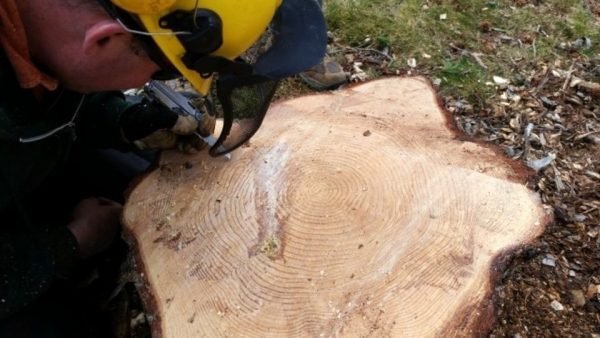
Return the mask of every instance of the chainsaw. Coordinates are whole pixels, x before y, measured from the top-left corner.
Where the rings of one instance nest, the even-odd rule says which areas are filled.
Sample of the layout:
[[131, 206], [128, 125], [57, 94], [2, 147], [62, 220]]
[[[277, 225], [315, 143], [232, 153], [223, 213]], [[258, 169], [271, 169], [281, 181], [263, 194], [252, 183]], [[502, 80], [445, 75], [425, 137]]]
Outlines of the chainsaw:
[[[201, 110], [194, 104], [194, 100], [175, 90], [163, 82], [156, 80], [152, 80], [145, 85], [142, 92], [143, 96], [152, 101], [157, 102], [177, 113], [177, 114], [191, 116], [201, 125], [204, 116], [207, 112]], [[194, 134], [205, 142], [211, 148], [217, 141], [216, 137], [210, 133], [205, 135], [195, 130]], [[232, 156], [226, 153], [225, 158], [229, 160]]]

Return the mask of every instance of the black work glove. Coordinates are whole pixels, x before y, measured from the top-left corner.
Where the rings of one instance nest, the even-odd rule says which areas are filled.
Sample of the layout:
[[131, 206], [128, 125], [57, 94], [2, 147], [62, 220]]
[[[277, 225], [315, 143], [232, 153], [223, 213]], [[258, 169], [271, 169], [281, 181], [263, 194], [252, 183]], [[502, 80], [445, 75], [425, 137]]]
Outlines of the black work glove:
[[143, 101], [133, 106], [123, 113], [120, 122], [122, 133], [126, 140], [142, 150], [155, 150], [177, 148], [184, 152], [192, 152], [206, 148], [206, 143], [194, 133], [199, 132], [203, 135], [212, 133], [214, 126], [214, 119], [208, 114], [203, 114], [203, 120], [200, 124], [194, 117], [187, 115], [180, 115], [157, 102], [150, 102], [144, 99]]

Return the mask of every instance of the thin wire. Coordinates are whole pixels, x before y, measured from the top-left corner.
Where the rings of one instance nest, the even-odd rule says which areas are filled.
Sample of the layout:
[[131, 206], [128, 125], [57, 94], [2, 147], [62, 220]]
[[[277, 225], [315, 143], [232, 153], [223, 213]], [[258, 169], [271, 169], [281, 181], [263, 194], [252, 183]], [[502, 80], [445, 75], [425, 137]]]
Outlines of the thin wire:
[[199, 9], [198, 4], [199, 6], [199, 0], [197, 0], [195, 1], [194, 10], [194, 15], [193, 19], [194, 27], [197, 28], [198, 28], [197, 20], [197, 14]]
[[70, 121], [49, 131], [49, 132], [36, 136], [28, 138], [22, 138], [24, 137], [19, 138], [19, 142], [26, 144], [27, 143], [31, 143], [39, 141], [49, 137], [55, 134], [64, 129], [69, 128], [75, 127], [75, 120], [81, 108], [86, 97], [86, 95], [82, 95], [81, 99]]
[[164, 36], [185, 35], [190, 35], [193, 33], [184, 31], [158, 32], [148, 32], [137, 30], [132, 29], [126, 26], [120, 19], [116, 19], [118, 23], [122, 26], [123, 29], [130, 33], [135, 34], [147, 36]]

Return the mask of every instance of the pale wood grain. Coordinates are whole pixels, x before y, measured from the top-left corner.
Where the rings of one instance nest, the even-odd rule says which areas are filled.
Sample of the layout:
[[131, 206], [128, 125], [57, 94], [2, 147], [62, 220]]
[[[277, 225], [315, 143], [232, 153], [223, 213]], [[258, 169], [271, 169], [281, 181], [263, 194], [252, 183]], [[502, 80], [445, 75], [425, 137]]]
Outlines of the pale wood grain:
[[518, 167], [488, 147], [457, 139], [427, 82], [418, 78], [389, 78], [328, 94], [300, 98], [274, 104], [263, 126], [249, 145], [236, 151], [231, 161], [170, 153], [162, 158], [161, 167], [147, 176], [130, 195], [123, 219], [137, 246], [138, 258], [146, 278], [147, 303], [159, 318], [153, 323], [155, 337], [290, 337], [371, 336], [412, 337], [469, 335], [486, 320], [481, 304], [488, 295], [492, 262], [499, 253], [533, 239], [542, 229], [546, 217], [537, 196], [522, 185], [523, 176]]

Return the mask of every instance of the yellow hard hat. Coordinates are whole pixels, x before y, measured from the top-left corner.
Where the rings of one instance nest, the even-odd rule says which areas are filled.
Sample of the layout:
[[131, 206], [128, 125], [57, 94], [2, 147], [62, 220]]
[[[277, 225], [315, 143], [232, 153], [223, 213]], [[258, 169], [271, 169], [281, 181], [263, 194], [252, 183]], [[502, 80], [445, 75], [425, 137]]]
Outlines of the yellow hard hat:
[[[110, 14], [132, 33], [144, 40], [149, 54], [165, 73], [183, 76], [201, 94], [208, 95], [213, 74], [218, 74], [217, 90], [225, 115], [224, 133], [218, 142], [221, 149], [235, 148], [252, 136], [262, 121], [279, 79], [301, 72], [320, 62], [325, 52], [327, 36], [325, 23], [320, 6], [315, 0], [98, 0]], [[271, 32], [273, 41], [256, 56], [252, 63], [238, 58], [254, 45], [267, 30]], [[242, 116], [253, 116], [252, 122], [238, 123], [245, 126], [234, 136], [233, 120]], [[241, 107], [237, 103], [236, 96], [256, 96], [254, 105]], [[254, 94], [248, 93], [249, 88]]]
[[[160, 65], [164, 67], [165, 61], [190, 82], [200, 93], [207, 94], [209, 83], [206, 75], [214, 68], [226, 68], [223, 61], [200, 59], [207, 56], [222, 57], [228, 60], [233, 60], [250, 48], [268, 28], [277, 13], [281, 18], [281, 27], [287, 29], [286, 33], [298, 41], [291, 41], [289, 36], [281, 36], [281, 40], [287, 47], [296, 45], [297, 56], [291, 60], [280, 59], [270, 68], [276, 68], [287, 63], [283, 68], [290, 68], [290, 61], [297, 64], [293, 67], [296, 73], [319, 62], [324, 53], [324, 39], [326, 32], [320, 9], [314, 0], [125, 0], [100, 0], [100, 3], [133, 32], [143, 33], [151, 38], [165, 60], [161, 60]], [[284, 56], [291, 56], [288, 51]]]

